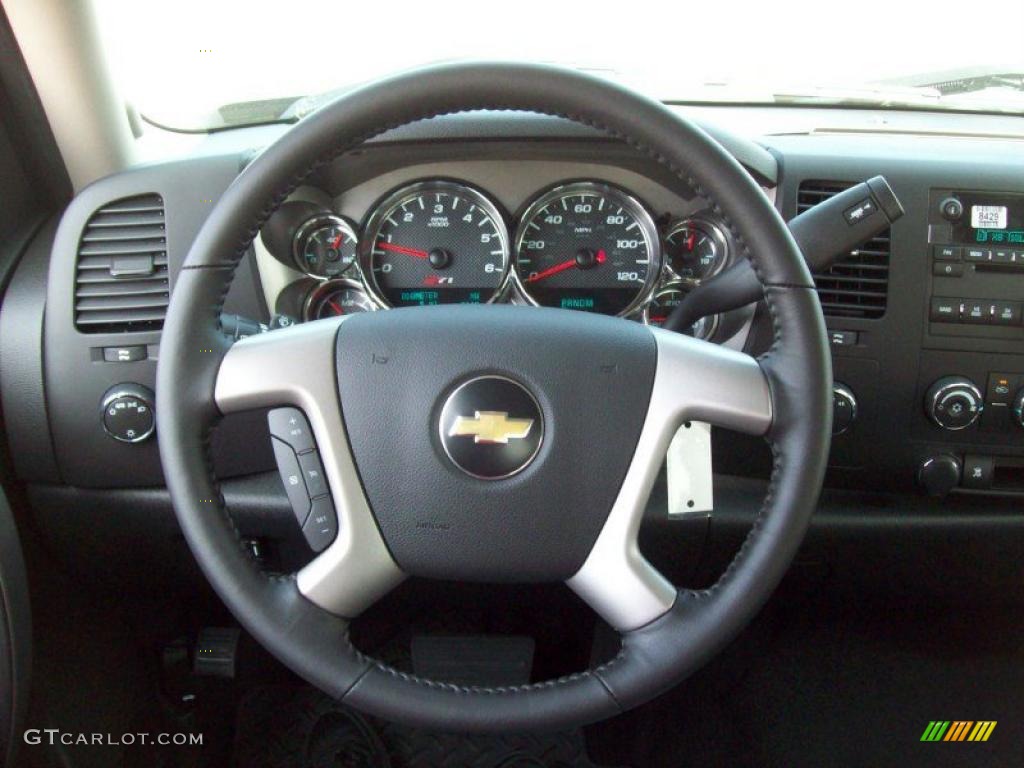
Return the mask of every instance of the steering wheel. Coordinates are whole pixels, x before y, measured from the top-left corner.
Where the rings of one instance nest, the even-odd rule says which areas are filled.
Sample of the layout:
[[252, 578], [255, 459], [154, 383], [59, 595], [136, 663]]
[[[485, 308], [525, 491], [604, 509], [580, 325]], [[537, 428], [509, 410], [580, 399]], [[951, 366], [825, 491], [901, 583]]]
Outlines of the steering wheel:
[[[779, 214], [741, 166], [703, 131], [655, 101], [591, 76], [544, 65], [447, 64], [408, 72], [352, 91], [299, 122], [251, 163], [224, 193], [197, 236], [175, 283], [163, 334], [157, 379], [159, 448], [169, 490], [183, 533], [209, 581], [242, 625], [279, 660], [330, 696], [367, 713], [423, 727], [464, 732], [562, 728], [597, 721], [645, 702], [693, 672], [734, 636], [765, 602], [795, 556], [820, 492], [831, 436], [831, 370], [824, 323], [810, 275]], [[759, 277], [774, 331], [774, 344], [759, 358], [634, 322], [566, 310], [494, 305], [416, 308], [316, 321], [232, 343], [219, 327], [222, 304], [236, 268], [264, 221], [310, 173], [374, 136], [417, 120], [472, 110], [519, 110], [566, 118], [603, 131], [656, 161], [711, 203], [732, 229]], [[520, 687], [464, 687], [414, 677], [360, 653], [349, 640], [349, 621], [408, 576], [483, 582], [564, 582], [621, 634], [621, 649], [614, 659], [582, 673]], [[710, 590], [677, 590], [641, 554], [636, 541], [643, 510], [672, 437], [683, 422], [692, 419], [767, 438], [774, 458], [769, 490], [751, 531], [727, 570]], [[295, 575], [267, 575], [258, 568], [240, 541], [212, 470], [208, 437], [223, 413], [288, 404], [304, 411], [321, 457], [339, 527], [334, 540]]]

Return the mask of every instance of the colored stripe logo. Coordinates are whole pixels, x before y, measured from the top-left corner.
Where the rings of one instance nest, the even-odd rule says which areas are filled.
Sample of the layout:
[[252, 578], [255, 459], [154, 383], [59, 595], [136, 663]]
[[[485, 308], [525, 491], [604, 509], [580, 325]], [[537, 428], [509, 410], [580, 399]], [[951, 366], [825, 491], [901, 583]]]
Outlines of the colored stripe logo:
[[934, 742], [938, 741], [957, 742], [969, 741], [978, 742], [988, 741], [998, 721], [930, 721], [919, 741]]

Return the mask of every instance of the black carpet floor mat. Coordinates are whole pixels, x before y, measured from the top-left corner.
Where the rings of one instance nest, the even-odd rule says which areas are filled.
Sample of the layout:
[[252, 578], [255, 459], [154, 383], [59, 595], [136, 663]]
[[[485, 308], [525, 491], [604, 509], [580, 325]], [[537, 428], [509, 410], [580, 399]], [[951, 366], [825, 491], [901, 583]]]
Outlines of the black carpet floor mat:
[[[550, 768], [598, 768], [587, 757], [582, 731], [540, 735], [474, 736], [429, 732], [362, 718], [311, 688], [284, 686], [263, 686], [251, 689], [239, 704], [233, 765], [237, 768], [352, 768], [387, 766], [394, 768], [512, 768], [539, 766]], [[365, 723], [386, 754], [384, 762], [348, 752], [354, 722]]]

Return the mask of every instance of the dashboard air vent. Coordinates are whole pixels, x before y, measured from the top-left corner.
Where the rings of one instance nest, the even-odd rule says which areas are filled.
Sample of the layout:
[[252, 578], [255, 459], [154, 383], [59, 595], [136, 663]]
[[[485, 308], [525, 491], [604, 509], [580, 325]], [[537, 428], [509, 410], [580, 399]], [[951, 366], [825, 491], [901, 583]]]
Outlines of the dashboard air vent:
[[[886, 310], [890, 255], [890, 234], [887, 230], [841, 258], [827, 271], [813, 274], [824, 314], [833, 317], [878, 319], [883, 316]], [[852, 183], [829, 181], [805, 181], [799, 186], [797, 202], [798, 213], [802, 213], [827, 199], [852, 186]]]
[[114, 201], [96, 211], [87, 223], [79, 245], [75, 287], [75, 327], [85, 333], [148, 331], [161, 329], [169, 301], [168, 263], [163, 199], [158, 194], [146, 194]]

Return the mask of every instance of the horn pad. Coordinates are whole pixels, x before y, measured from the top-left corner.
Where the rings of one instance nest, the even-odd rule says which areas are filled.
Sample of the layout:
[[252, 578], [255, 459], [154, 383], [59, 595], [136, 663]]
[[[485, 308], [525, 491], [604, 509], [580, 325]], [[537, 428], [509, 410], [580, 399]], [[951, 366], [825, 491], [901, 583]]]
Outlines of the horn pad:
[[494, 582], [565, 580], [581, 567], [607, 517], [630, 464], [647, 411], [656, 365], [656, 346], [652, 334], [640, 323], [571, 311], [528, 307], [463, 305], [412, 308], [353, 315], [339, 326], [336, 358], [341, 405], [351, 449], [371, 510], [396, 563], [410, 575], [440, 579]]

